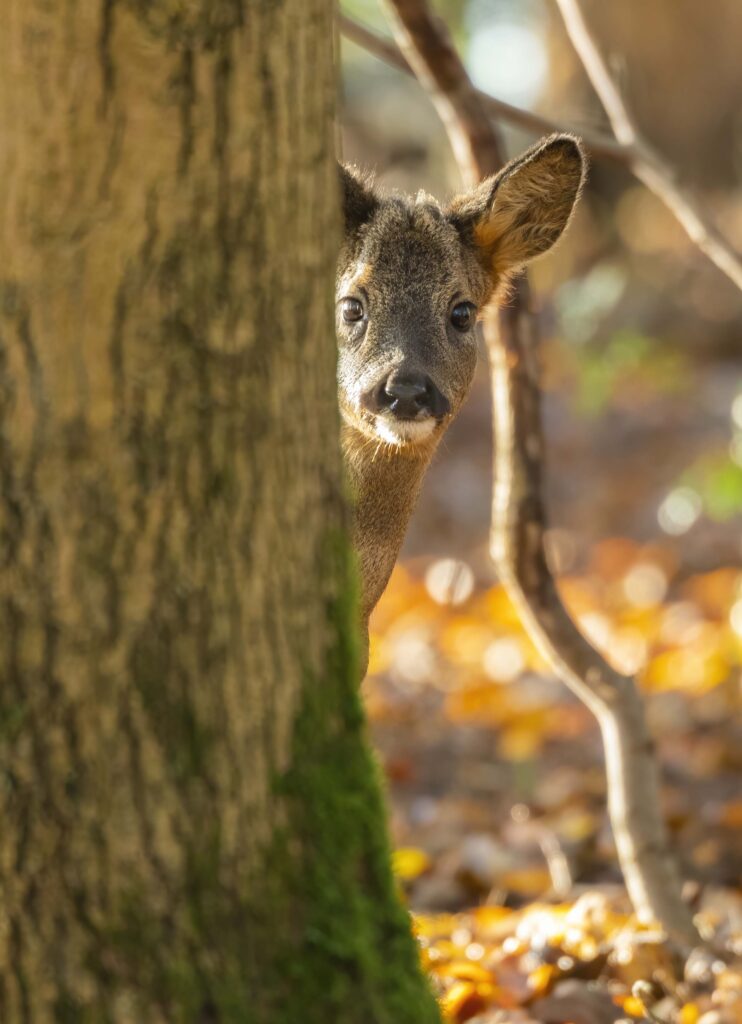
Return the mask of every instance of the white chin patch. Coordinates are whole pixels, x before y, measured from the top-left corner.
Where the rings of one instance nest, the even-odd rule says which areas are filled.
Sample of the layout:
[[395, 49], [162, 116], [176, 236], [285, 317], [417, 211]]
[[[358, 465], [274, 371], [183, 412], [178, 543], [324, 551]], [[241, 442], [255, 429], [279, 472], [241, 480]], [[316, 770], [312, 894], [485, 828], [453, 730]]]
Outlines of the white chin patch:
[[411, 442], [421, 442], [430, 436], [434, 431], [436, 422], [432, 416], [420, 421], [391, 420], [377, 415], [375, 421], [375, 429], [379, 437], [388, 443], [399, 446]]

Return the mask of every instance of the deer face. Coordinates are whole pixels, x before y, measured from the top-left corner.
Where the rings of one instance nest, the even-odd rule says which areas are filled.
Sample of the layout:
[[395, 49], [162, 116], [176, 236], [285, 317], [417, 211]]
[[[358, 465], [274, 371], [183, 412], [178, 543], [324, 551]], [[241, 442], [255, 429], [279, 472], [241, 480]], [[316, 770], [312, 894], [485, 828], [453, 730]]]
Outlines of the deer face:
[[567, 223], [582, 181], [583, 159], [577, 143], [569, 137], [556, 137], [528, 152], [497, 175], [443, 208], [426, 196], [409, 199], [380, 197], [365, 180], [342, 167], [345, 237], [339, 262], [336, 293], [336, 325], [339, 348], [338, 374], [340, 407], [345, 422], [361, 434], [401, 450], [431, 449], [461, 406], [471, 385], [476, 359], [475, 325], [478, 314], [507, 275], [552, 246]]
[[336, 326], [339, 343], [339, 375], [341, 410], [344, 418], [362, 433], [398, 447], [431, 443], [458, 410], [469, 389], [476, 361], [475, 321], [477, 309], [487, 291], [487, 277], [472, 252], [463, 247], [458, 232], [433, 202], [382, 199], [367, 225], [346, 244], [345, 257], [337, 288]]

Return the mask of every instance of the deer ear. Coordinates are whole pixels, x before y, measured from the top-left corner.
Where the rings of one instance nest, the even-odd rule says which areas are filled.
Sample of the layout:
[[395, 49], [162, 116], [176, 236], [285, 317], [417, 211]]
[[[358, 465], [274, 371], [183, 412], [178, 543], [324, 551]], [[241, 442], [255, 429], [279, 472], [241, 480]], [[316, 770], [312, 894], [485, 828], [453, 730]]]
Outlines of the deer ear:
[[368, 178], [355, 168], [342, 164], [338, 164], [340, 179], [342, 205], [344, 218], [345, 234], [349, 235], [371, 219], [379, 204], [378, 199]]
[[555, 135], [541, 142], [510, 163], [494, 176], [484, 181], [470, 192], [453, 199], [447, 211], [448, 217], [478, 249], [495, 277], [517, 269], [550, 249], [562, 234], [568, 222], [584, 181], [586, 161], [578, 139], [565, 135]]

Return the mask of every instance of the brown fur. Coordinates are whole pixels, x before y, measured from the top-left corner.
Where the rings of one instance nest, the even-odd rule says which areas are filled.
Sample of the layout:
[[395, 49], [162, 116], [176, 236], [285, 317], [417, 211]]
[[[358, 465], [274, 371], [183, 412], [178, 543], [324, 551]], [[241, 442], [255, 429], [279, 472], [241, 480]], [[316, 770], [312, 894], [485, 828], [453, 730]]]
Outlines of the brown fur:
[[[362, 575], [362, 614], [364, 629], [393, 569], [428, 464], [444, 432], [467, 396], [476, 363], [476, 331], [457, 331], [450, 320], [453, 305], [470, 301], [480, 312], [511, 273], [551, 247], [566, 227], [584, 178], [584, 157], [576, 139], [557, 135], [539, 144], [469, 193], [455, 198], [444, 208], [422, 193], [415, 198], [381, 197], [367, 178], [341, 167], [346, 229], [337, 270], [337, 314], [339, 403], [343, 417], [342, 442], [347, 471], [355, 502], [354, 538]], [[398, 368], [426, 373], [449, 402], [450, 412], [437, 423], [428, 436], [392, 443], [379, 435], [380, 419], [364, 407], [362, 396]], [[345, 297], [363, 301], [364, 322], [346, 325], [341, 314]]]

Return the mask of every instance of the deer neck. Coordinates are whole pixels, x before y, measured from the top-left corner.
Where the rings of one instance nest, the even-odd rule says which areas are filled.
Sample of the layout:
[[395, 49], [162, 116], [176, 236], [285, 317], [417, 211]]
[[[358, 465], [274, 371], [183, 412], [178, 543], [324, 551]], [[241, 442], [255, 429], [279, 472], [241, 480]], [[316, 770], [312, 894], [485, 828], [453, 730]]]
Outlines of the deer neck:
[[395, 448], [385, 444], [377, 445], [345, 423], [342, 432], [343, 452], [354, 503], [354, 544], [358, 556], [362, 581], [361, 619], [365, 628], [370, 613], [380, 597], [388, 581], [400, 550], [420, 489], [425, 470], [436, 446]]

